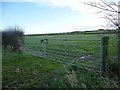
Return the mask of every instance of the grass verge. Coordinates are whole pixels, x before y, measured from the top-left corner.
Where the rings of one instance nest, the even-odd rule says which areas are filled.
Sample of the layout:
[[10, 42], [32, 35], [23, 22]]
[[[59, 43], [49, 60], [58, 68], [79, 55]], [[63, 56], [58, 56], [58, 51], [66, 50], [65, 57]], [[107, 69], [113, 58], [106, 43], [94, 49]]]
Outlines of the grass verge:
[[118, 85], [118, 81], [117, 77], [111, 78], [107, 76], [103, 76], [98, 73], [84, 70], [79, 68], [67, 65], [63, 65], [60, 63], [54, 61], [41, 58], [34, 57], [24, 53], [11, 52], [13, 51], [3, 49], [3, 68], [2, 66], [3, 73], [2, 71], [3, 77], [2, 81], [3, 87], [4, 88], [10, 89], [13, 88], [17, 89], [20, 88], [119, 88]]

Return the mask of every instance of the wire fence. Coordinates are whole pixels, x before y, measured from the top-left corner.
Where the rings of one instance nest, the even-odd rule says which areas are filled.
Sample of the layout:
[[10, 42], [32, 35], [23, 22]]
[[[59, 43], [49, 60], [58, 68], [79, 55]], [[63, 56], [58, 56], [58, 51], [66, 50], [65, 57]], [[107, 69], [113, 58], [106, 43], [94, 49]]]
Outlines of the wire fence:
[[[55, 61], [63, 63], [63, 64], [72, 65], [89, 70], [94, 70], [92, 69], [100, 70], [100, 43], [101, 39], [99, 38], [68, 38], [52, 38], [48, 39], [44, 38], [43, 39], [39, 38], [27, 38], [26, 40], [25, 38], [24, 51], [27, 53], [34, 56], [39, 57], [46, 58], [50, 60], [55, 60]], [[40, 41], [42, 40], [43, 42]]]

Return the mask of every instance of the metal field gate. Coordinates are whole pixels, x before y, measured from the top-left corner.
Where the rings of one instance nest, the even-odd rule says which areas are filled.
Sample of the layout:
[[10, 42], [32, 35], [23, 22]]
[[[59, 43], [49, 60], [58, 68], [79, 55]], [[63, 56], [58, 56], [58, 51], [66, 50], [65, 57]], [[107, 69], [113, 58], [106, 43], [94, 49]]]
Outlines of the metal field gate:
[[63, 64], [74, 65], [81, 68], [89, 70], [94, 69], [100, 69], [100, 56], [101, 56], [100, 52], [101, 42], [101, 38], [72, 38], [68, 37], [68, 38], [61, 37], [56, 38], [52, 37], [44, 38], [37, 36], [27, 36], [25, 37], [25, 41], [24, 48], [25, 52], [31, 55], [39, 57], [46, 58], [50, 60], [55, 60], [55, 61], [63, 63]]

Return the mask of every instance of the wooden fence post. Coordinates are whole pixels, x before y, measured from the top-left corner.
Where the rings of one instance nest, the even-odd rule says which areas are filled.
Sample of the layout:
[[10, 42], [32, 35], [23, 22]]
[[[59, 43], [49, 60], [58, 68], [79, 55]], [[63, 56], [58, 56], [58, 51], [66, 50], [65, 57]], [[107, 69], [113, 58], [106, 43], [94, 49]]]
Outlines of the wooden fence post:
[[107, 70], [108, 66], [107, 63], [108, 65], [107, 61], [108, 63], [107, 59], [108, 49], [109, 37], [107, 36], [103, 36], [101, 40], [101, 73], [105, 73]]
[[66, 51], [67, 39], [64, 40], [65, 50], [65, 61], [66, 59], [66, 54], [67, 52]]
[[[120, 85], [120, 27], [119, 25], [118, 32], [118, 49], [117, 47], [118, 51], [117, 54], [118, 52], [117, 56], [118, 64], [118, 68], [119, 80], [119, 87]], [[118, 16], [118, 23], [120, 26], [120, 0], [118, 3], [118, 13], [119, 11]]]
[[2, 32], [0, 30], [0, 89], [2, 90]]

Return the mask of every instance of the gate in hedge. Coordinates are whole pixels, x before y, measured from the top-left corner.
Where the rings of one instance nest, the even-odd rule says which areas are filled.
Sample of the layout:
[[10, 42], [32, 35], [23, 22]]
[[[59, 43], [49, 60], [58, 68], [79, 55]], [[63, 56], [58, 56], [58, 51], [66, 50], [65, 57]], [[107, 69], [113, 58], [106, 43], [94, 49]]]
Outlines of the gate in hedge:
[[25, 52], [31, 55], [39, 57], [46, 58], [50, 60], [54, 60], [58, 62], [60, 62], [64, 64], [73, 65], [84, 69], [91, 70], [100, 70], [100, 68], [102, 72], [106, 71], [106, 65], [108, 42], [109, 37], [95, 38], [60, 38], [54, 37], [46, 38], [42, 38], [38, 36], [25, 36], [25, 43], [24, 48]]

